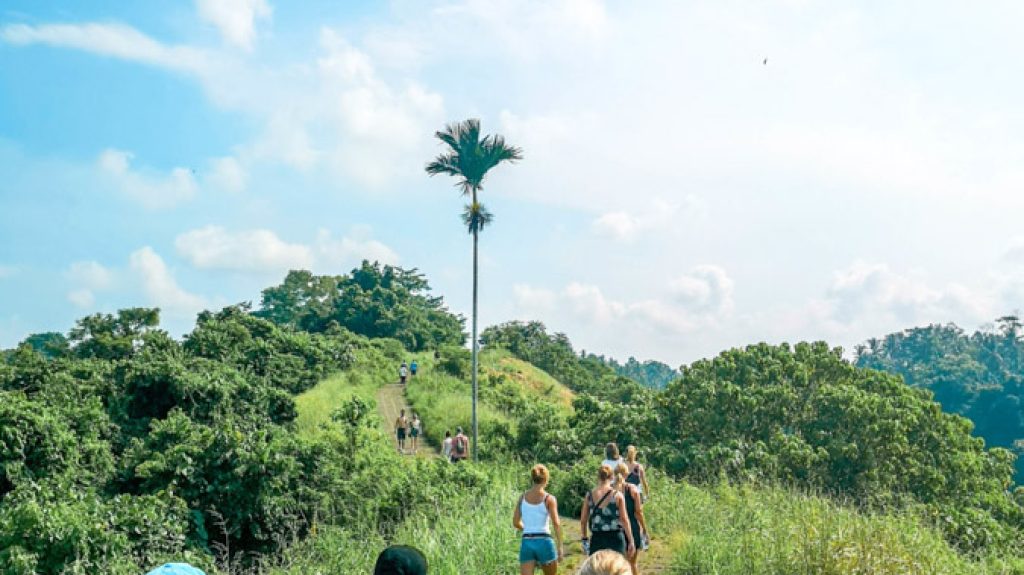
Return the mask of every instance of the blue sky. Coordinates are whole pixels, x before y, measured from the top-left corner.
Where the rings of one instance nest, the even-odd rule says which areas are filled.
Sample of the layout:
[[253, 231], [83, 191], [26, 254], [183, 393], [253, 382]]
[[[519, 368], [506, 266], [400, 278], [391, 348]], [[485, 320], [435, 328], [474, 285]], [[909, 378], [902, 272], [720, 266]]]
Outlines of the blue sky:
[[166, 327], [177, 335], [190, 329], [197, 310], [250, 300], [295, 266], [342, 274], [364, 257], [420, 268], [457, 312], [470, 308], [470, 244], [458, 221], [461, 200], [448, 181], [426, 178], [421, 167], [440, 150], [430, 135], [447, 122], [473, 116], [525, 149], [525, 161], [496, 170], [484, 194], [497, 223], [482, 236], [482, 323], [539, 318], [589, 351], [682, 363], [755, 341], [823, 339], [848, 348], [868, 337], [915, 325], [954, 321], [971, 329], [1024, 306], [1024, 66], [1018, 2], [994, 2], [965, 9], [951, 2], [877, 4], [788, 0], [772, 3], [567, 0], [482, 0], [282, 3], [271, 0], [199, 0], [192, 2], [6, 2], [0, 9], [0, 346], [10, 346], [32, 332], [69, 329], [79, 316], [134, 305], [161, 306]]

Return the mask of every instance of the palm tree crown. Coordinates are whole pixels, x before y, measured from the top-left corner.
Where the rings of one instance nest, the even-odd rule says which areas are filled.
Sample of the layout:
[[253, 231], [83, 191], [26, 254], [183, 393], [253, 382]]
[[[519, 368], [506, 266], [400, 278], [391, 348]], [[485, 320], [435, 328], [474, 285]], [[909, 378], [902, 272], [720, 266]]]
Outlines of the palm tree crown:
[[426, 165], [426, 170], [429, 175], [445, 174], [458, 178], [457, 185], [464, 195], [473, 195], [482, 188], [483, 181], [488, 171], [502, 162], [512, 162], [522, 159], [522, 149], [506, 144], [504, 137], [499, 135], [488, 135], [481, 138], [480, 120], [476, 119], [469, 119], [464, 121], [447, 125], [443, 131], [436, 132], [436, 137], [446, 144], [450, 149]]

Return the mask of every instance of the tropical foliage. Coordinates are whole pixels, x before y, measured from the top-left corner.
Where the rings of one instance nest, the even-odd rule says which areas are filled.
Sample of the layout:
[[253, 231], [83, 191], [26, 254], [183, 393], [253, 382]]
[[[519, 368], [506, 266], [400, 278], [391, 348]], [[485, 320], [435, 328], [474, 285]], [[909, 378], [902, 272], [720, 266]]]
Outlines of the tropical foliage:
[[[1024, 439], [1024, 342], [1020, 320], [1015, 315], [998, 319], [994, 329], [977, 331], [970, 335], [955, 325], [935, 325], [912, 329], [871, 340], [857, 348], [857, 365], [901, 375], [909, 385], [930, 391], [945, 411], [961, 415], [973, 421], [975, 434], [985, 440], [988, 445], [1007, 448], [1019, 453]], [[1017, 482], [1024, 478], [1024, 461], [1017, 459]]]
[[448, 345], [461, 345], [465, 342], [464, 319], [448, 312], [441, 297], [431, 296], [428, 281], [418, 271], [363, 261], [362, 266], [343, 276], [317, 276], [307, 271], [291, 271], [280, 285], [263, 290], [260, 309], [255, 312], [256, 316], [268, 319], [279, 325], [314, 333], [331, 333], [340, 328], [371, 338], [393, 338], [411, 350], [418, 351]]

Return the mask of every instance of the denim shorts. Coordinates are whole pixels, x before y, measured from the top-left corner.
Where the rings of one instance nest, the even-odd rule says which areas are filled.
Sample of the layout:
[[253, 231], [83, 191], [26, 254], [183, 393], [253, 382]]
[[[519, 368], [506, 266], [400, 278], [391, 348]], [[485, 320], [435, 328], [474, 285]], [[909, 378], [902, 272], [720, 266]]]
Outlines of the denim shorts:
[[519, 562], [521, 564], [533, 561], [542, 566], [557, 561], [558, 556], [554, 540], [550, 537], [540, 537], [536, 538], [523, 538], [521, 544], [519, 555]]

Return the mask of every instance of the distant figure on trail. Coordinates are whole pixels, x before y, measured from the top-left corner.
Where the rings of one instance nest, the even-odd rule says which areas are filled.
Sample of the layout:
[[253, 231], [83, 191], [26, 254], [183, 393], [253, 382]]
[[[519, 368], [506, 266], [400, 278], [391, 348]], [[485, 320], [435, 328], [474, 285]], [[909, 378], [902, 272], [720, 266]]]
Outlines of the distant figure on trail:
[[418, 447], [418, 438], [421, 434], [422, 424], [417, 413], [413, 412], [413, 418], [410, 424], [410, 433], [412, 440], [412, 447], [414, 455], [417, 451]]
[[434, 351], [434, 355], [433, 355], [435, 360], [440, 360], [441, 358], [441, 354], [439, 349], [437, 349]]
[[584, 497], [580, 521], [583, 541], [587, 541], [588, 530], [590, 534], [590, 553], [609, 548], [628, 557], [633, 555], [635, 547], [624, 496], [612, 487], [613, 469], [606, 465], [600, 465], [597, 476], [597, 486]]
[[469, 454], [469, 439], [464, 433], [462, 427], [457, 427], [457, 433], [452, 442], [451, 462], [458, 463], [468, 458]]
[[410, 365], [410, 372], [413, 378], [417, 375], [418, 367], [417, 361], [413, 360]]
[[[531, 469], [532, 487], [520, 497], [514, 510], [513, 526], [523, 532], [519, 554], [520, 570], [521, 575], [533, 575], [538, 564], [545, 575], [556, 575], [558, 570], [558, 561], [565, 557], [561, 525], [557, 507], [557, 499], [545, 491], [549, 478], [549, 471], [544, 465], [538, 464]], [[551, 535], [551, 522], [555, 529], [555, 540]]]
[[639, 575], [637, 564], [639, 552], [646, 549], [646, 541], [650, 538], [643, 511], [643, 501], [637, 486], [629, 483], [627, 479], [628, 473], [626, 464], [620, 464], [615, 471], [616, 478], [614, 483], [615, 489], [624, 496], [626, 510], [635, 547], [634, 552], [627, 556], [632, 569], [632, 575]]
[[577, 575], [630, 575], [631, 572], [629, 563], [623, 555], [614, 551], [608, 550], [602, 550], [593, 554], [582, 564], [577, 572]]
[[624, 463], [623, 459], [621, 458], [619, 448], [615, 442], [609, 442], [605, 448], [605, 454], [606, 458], [602, 461], [601, 465], [607, 465], [614, 471], [620, 463]]
[[442, 456], [446, 461], [451, 462], [452, 449], [452, 445], [453, 441], [450, 430], [445, 430], [445, 438], [442, 445]]
[[650, 494], [649, 486], [647, 482], [646, 473], [643, 465], [637, 462], [637, 448], [632, 445], [628, 445], [626, 452], [625, 462], [629, 471], [628, 472], [627, 481], [632, 484], [640, 488], [640, 493], [645, 502]]
[[203, 571], [188, 564], [182, 563], [168, 563], [148, 572], [146, 575], [206, 575]]
[[403, 361], [399, 368], [399, 375], [401, 384], [405, 384], [407, 379], [408, 371], [407, 364]]
[[383, 550], [378, 557], [374, 568], [373, 575], [427, 575], [428, 567], [426, 558], [422, 552], [413, 547], [402, 545], [394, 545]]
[[399, 447], [399, 452], [403, 454], [405, 453], [405, 445], [406, 433], [408, 426], [408, 421], [405, 415], [405, 410], [401, 408], [399, 417], [396, 419], [395, 424], [396, 434]]

